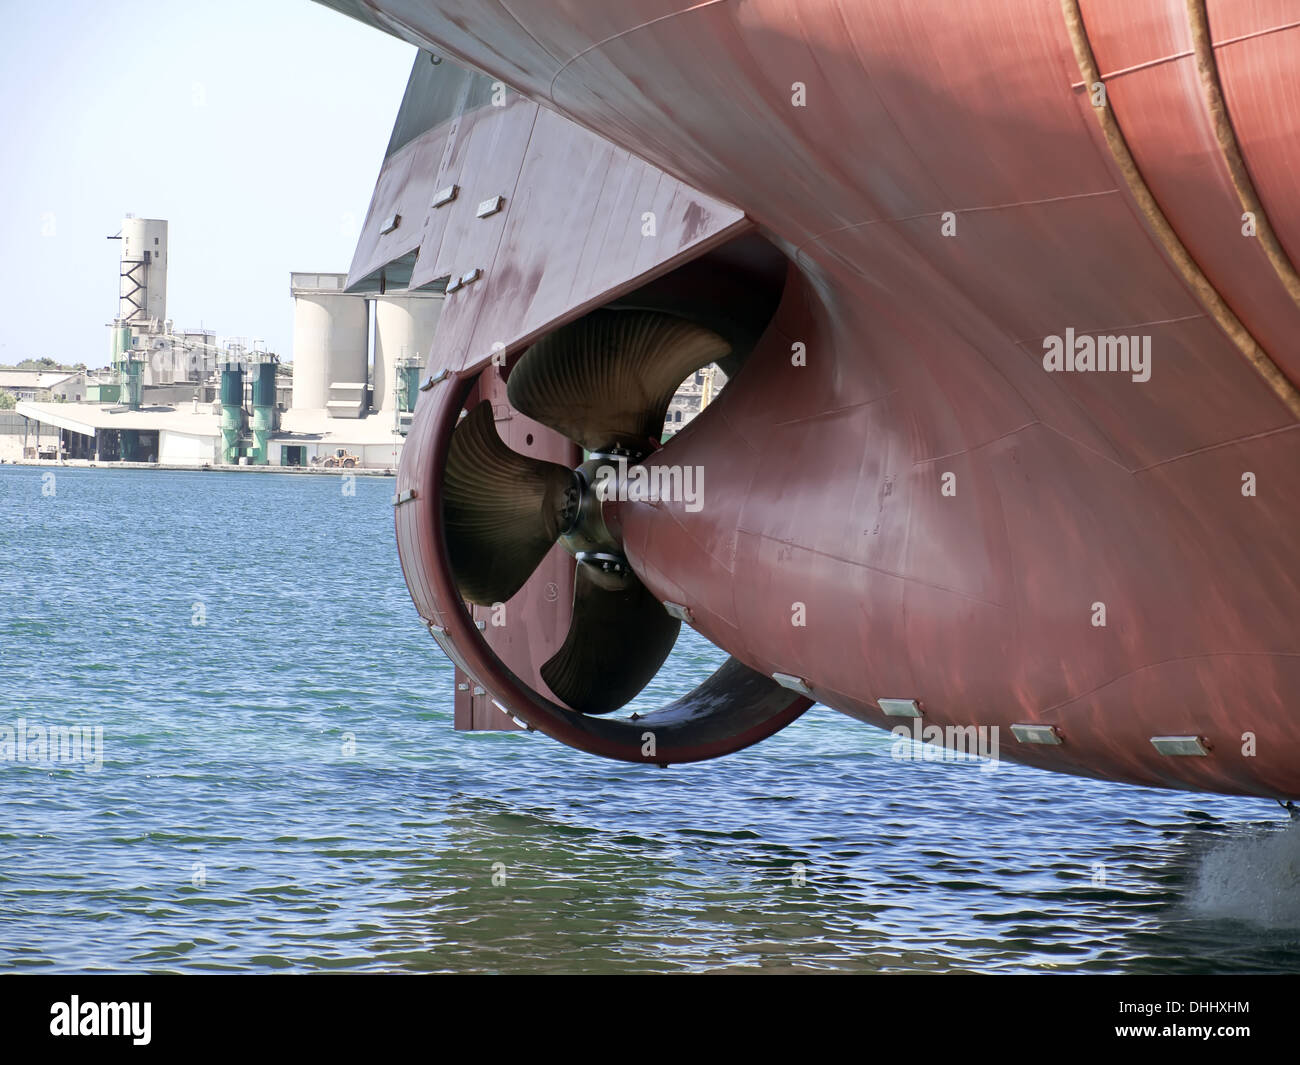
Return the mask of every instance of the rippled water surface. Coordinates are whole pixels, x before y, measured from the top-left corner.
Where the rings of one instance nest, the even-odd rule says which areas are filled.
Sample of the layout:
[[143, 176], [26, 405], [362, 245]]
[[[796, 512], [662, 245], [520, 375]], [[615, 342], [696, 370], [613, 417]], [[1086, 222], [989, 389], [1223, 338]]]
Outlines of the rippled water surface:
[[[456, 734], [451, 727], [451, 670], [419, 623], [403, 585], [391, 534], [391, 480], [359, 478], [350, 497], [334, 477], [59, 469], [49, 497], [39, 469], [0, 467], [0, 653], [5, 695], [0, 724], [103, 726], [103, 768], [0, 761], [0, 968], [109, 971], [390, 970], [514, 971], [881, 970], [1185, 972], [1292, 971], [1300, 968], [1300, 834], [1268, 802], [1133, 789], [1002, 765], [895, 760], [888, 735], [818, 707], [773, 739], [727, 760], [664, 770], [599, 761], [534, 734]], [[689, 690], [722, 656], [686, 629], [672, 660], [640, 701], [649, 707]]]

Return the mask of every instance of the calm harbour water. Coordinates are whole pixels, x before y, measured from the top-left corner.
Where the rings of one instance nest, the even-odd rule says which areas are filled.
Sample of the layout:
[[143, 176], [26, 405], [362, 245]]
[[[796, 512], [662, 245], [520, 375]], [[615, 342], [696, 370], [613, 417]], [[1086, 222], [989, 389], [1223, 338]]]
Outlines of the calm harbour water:
[[[535, 734], [456, 734], [451, 727], [451, 669], [419, 623], [402, 582], [391, 531], [391, 479], [357, 478], [353, 497], [332, 477], [58, 469], [52, 497], [42, 493], [42, 469], [0, 467], [0, 724], [103, 726], [103, 768], [0, 761], [0, 970], [91, 971], [354, 970], [588, 972], [729, 970], [1223, 972], [1300, 970], [1300, 832], [1269, 802], [1127, 788], [1015, 767], [892, 759], [890, 736], [819, 706], [772, 740], [725, 760], [664, 770], [599, 761]], [[693, 687], [723, 656], [686, 629], [672, 660], [638, 703], [652, 707]]]

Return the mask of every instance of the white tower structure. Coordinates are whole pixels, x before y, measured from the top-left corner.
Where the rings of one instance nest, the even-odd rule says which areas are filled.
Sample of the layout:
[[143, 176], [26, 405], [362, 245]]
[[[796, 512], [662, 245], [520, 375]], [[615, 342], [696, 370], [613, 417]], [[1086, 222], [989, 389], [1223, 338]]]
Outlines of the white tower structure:
[[372, 405], [381, 411], [394, 411], [398, 404], [398, 365], [403, 361], [418, 358], [422, 366], [428, 357], [444, 299], [440, 294], [405, 293], [375, 299], [375, 338]]
[[166, 220], [128, 217], [121, 222], [120, 290], [118, 317], [121, 324], [139, 329], [147, 329], [150, 322], [157, 322], [153, 331], [160, 331], [166, 319], [166, 304], [168, 249], [168, 224]]
[[346, 274], [291, 274], [291, 294], [294, 299], [293, 372], [293, 409], [326, 409], [334, 417], [358, 417], [363, 415], [369, 343], [369, 321], [365, 298], [344, 293]]

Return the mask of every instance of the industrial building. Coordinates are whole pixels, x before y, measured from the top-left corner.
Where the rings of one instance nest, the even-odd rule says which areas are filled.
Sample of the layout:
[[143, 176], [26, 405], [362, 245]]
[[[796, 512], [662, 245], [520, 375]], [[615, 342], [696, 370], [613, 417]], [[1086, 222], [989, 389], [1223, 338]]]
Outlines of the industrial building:
[[726, 384], [727, 376], [716, 364], [711, 364], [697, 371], [683, 382], [674, 396], [666, 413], [664, 432], [664, 440], [689, 425], [716, 396]]
[[2, 369], [0, 373], [0, 391], [8, 394], [16, 401], [79, 401], [85, 399], [88, 374], [81, 370]]
[[[349, 293], [345, 273], [292, 273], [289, 283], [294, 312], [292, 360], [285, 365], [259, 341], [219, 336], [206, 327], [178, 327], [167, 317], [168, 223], [164, 220], [127, 217], [114, 240], [121, 240], [117, 315], [110, 324], [109, 367], [89, 372], [3, 371], [0, 382], [18, 400], [13, 413], [0, 415], [0, 460], [118, 461], [194, 467], [233, 465], [292, 467], [396, 469], [445, 296], [437, 289], [380, 293], [371, 286]], [[664, 437], [684, 428], [719, 391], [726, 379], [716, 367], [707, 367], [683, 383], [668, 412]]]
[[15, 389], [20, 421], [0, 428], [0, 458], [124, 461], [183, 466], [234, 465], [392, 469], [396, 466], [442, 305], [442, 293], [356, 294], [345, 291], [345, 273], [293, 273], [289, 292], [294, 302], [293, 358], [286, 366], [260, 342], [219, 337], [209, 328], [177, 328], [167, 316], [168, 223], [164, 220], [127, 217], [115, 239], [121, 241], [118, 313], [111, 323], [109, 368], [86, 374], [56, 399], [62, 382], [51, 376], [42, 389]]

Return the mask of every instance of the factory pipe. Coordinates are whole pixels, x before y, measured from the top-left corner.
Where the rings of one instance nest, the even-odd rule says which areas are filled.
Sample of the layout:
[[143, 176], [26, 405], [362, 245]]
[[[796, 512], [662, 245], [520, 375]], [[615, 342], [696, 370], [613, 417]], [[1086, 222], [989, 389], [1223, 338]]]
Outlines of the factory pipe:
[[422, 360], [418, 358], [404, 360], [398, 367], [398, 409], [402, 412], [413, 412], [419, 395], [419, 387], [422, 370]]
[[243, 433], [243, 365], [238, 362], [229, 362], [223, 365], [220, 383], [222, 462], [228, 464], [237, 464], [240, 456], [240, 443]]
[[253, 440], [252, 463], [256, 465], [266, 465], [269, 460], [269, 439], [275, 427], [274, 421], [276, 386], [276, 361], [269, 359], [258, 364], [255, 373], [252, 392], [252, 428]]

